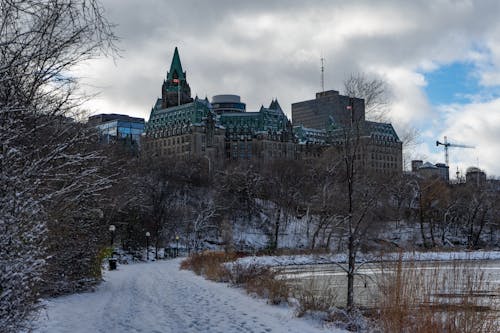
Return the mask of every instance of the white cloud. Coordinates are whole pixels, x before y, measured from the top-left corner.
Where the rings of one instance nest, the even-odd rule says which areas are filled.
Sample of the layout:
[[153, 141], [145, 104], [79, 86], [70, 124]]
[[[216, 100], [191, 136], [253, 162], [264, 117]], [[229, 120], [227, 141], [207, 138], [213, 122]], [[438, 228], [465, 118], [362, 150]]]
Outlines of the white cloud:
[[423, 75], [404, 68], [388, 68], [383, 71], [387, 80], [391, 87], [392, 92], [394, 96], [394, 102], [391, 109], [391, 119], [397, 123], [406, 126], [410, 124], [417, 125], [420, 121], [428, 118], [432, 112], [426, 96], [422, 90], [427, 84]]
[[500, 150], [500, 99], [496, 99], [488, 102], [452, 106], [453, 111], [446, 114], [446, 131], [441, 132], [440, 137], [447, 135], [450, 141], [455, 140], [456, 143], [470, 145], [474, 145], [476, 149], [468, 149], [460, 148], [450, 149], [450, 164], [457, 165], [464, 171], [466, 167], [473, 166], [477, 166], [486, 170], [488, 174], [500, 176], [500, 162], [499, 158]]
[[[493, 115], [487, 115], [488, 123], [484, 124], [472, 117], [474, 104], [493, 108], [492, 103], [472, 104], [457, 108], [454, 116], [430, 105], [425, 92], [426, 81], [423, 74], [457, 61], [468, 61], [474, 65], [481, 83], [486, 86], [500, 85], [500, 22], [497, 15], [500, 10], [500, 2], [495, 0], [473, 1], [403, 1], [396, 0], [366, 1], [281, 1], [187, 0], [183, 1], [131, 0], [103, 0], [111, 21], [118, 23], [117, 32], [122, 38], [123, 55], [116, 63], [106, 60], [93, 61], [83, 70], [87, 83], [97, 86], [102, 92], [99, 99], [88, 105], [97, 112], [121, 112], [147, 118], [150, 108], [160, 93], [162, 80], [168, 70], [174, 47], [179, 46], [182, 64], [187, 73], [193, 94], [203, 97], [221, 93], [238, 93], [251, 111], [277, 97], [288, 113], [292, 102], [313, 98], [320, 87], [320, 56], [326, 59], [325, 81], [327, 89], [341, 90], [343, 79], [353, 72], [366, 72], [380, 75], [388, 81], [394, 97], [391, 115], [397, 129], [413, 125], [430, 136], [439, 137], [444, 135], [435, 129], [447, 126], [451, 136], [457, 134], [483, 137], [491, 125]], [[498, 174], [500, 173], [487, 156], [500, 156], [499, 145], [490, 144], [488, 150], [475, 149], [481, 164]], [[484, 96], [476, 96], [475, 101], [484, 102]], [[425, 153], [432, 154], [433, 150], [427, 147]], [[487, 143], [479, 140], [482, 148]], [[486, 125], [484, 133], [479, 128]]]

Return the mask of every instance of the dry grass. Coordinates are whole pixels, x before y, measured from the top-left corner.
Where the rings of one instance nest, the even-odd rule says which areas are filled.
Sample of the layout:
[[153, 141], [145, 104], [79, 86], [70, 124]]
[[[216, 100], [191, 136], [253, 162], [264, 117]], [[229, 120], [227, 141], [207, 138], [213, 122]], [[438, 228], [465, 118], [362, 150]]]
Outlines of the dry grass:
[[498, 314], [490, 308], [490, 304], [484, 304], [480, 296], [482, 291], [487, 289], [484, 274], [478, 269], [456, 262], [450, 267], [427, 266], [423, 263], [413, 262], [402, 262], [400, 259], [396, 266], [382, 274], [383, 280], [380, 284], [381, 294], [379, 316], [379, 324], [384, 333], [440, 333], [444, 332], [455, 333], [486, 333], [497, 332]]
[[270, 304], [279, 304], [288, 300], [290, 289], [284, 281], [275, 279], [277, 273], [268, 268], [260, 267], [255, 265], [245, 266], [237, 264], [233, 265], [231, 269], [226, 268], [225, 263], [234, 261], [243, 255], [236, 253], [213, 252], [205, 252], [192, 255], [181, 263], [181, 269], [190, 269], [198, 275], [202, 275], [211, 280], [219, 282], [228, 282], [242, 287], [249, 293], [254, 294], [267, 299]]
[[323, 312], [328, 313], [334, 306], [338, 300], [338, 296], [334, 288], [332, 288], [331, 282], [323, 278], [318, 279], [313, 277], [302, 283], [295, 288], [293, 292], [293, 297], [297, 300], [298, 304], [296, 311], [296, 316], [301, 317], [309, 312]]
[[287, 302], [290, 294], [290, 288], [285, 281], [277, 279], [276, 278], [277, 273], [268, 268], [253, 266], [249, 266], [244, 268], [240, 267], [232, 270], [233, 282], [242, 286], [248, 293], [257, 295], [268, 299], [268, 303], [275, 305]]
[[207, 251], [206, 252], [193, 254], [183, 261], [182, 260], [180, 268], [192, 270], [196, 274], [205, 276], [207, 279], [219, 282], [227, 282], [230, 280], [230, 276], [229, 272], [223, 264], [227, 262], [235, 261], [238, 257], [238, 255], [234, 253], [217, 252]]

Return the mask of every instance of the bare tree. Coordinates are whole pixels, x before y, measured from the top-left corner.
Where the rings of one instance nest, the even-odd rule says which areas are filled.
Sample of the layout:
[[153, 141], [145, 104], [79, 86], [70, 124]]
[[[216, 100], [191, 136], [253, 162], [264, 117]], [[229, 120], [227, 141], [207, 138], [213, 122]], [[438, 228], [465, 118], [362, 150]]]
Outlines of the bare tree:
[[343, 94], [350, 97], [354, 97], [364, 99], [365, 105], [366, 117], [370, 120], [383, 122], [387, 121], [390, 104], [390, 98], [388, 86], [385, 81], [377, 77], [369, 77], [365, 74], [361, 73], [353, 73], [344, 80]]
[[335, 204], [336, 219], [343, 236], [346, 240], [347, 265], [339, 265], [347, 274], [347, 308], [350, 313], [354, 308], [354, 279], [358, 272], [359, 266], [356, 259], [362, 245], [369, 240], [369, 230], [386, 217], [383, 208], [386, 203], [387, 190], [390, 183], [388, 175], [370, 172], [363, 163], [362, 155], [368, 139], [366, 123], [361, 112], [354, 112], [355, 104], [351, 103], [350, 119], [338, 124], [331, 132], [331, 141], [336, 143], [330, 149], [328, 158], [334, 166], [330, 168], [334, 171], [334, 180], [330, 189], [337, 192]]
[[108, 176], [99, 176], [102, 157], [91, 149], [79, 150], [88, 144], [89, 132], [75, 126], [71, 118], [77, 111], [82, 96], [75, 95], [78, 80], [70, 74], [72, 67], [82, 61], [113, 51], [115, 38], [111, 30], [111, 26], [102, 15], [102, 10], [96, 0], [5, 0], [0, 3], [0, 231], [0, 327], [5, 331], [15, 331], [26, 325], [26, 318], [36, 306], [37, 293], [46, 255], [48, 222], [62, 206], [82, 209], [81, 215], [91, 216], [86, 209], [98, 193], [110, 185]]
[[498, 224], [498, 191], [493, 190], [485, 184], [478, 186], [475, 184], [465, 184], [456, 190], [455, 197], [455, 203], [452, 212], [456, 217], [454, 222], [457, 223], [466, 239], [466, 244], [469, 249], [475, 249], [479, 247], [481, 243], [481, 238], [486, 231], [487, 225], [493, 226]]
[[197, 251], [201, 248], [203, 244], [211, 236], [213, 238], [220, 231], [220, 226], [217, 220], [218, 214], [218, 210], [214, 202], [211, 198], [206, 198], [208, 199], [198, 201], [190, 210], [187, 215], [188, 220], [184, 222], [185, 228], [186, 238], [190, 247]]
[[[367, 120], [379, 122], [390, 122], [391, 92], [386, 82], [382, 79], [376, 76], [370, 77], [362, 73], [351, 73], [344, 81], [343, 93], [348, 96], [364, 99], [366, 116]], [[411, 126], [407, 126], [400, 129], [400, 139], [403, 143], [403, 165], [405, 169], [409, 166], [410, 161], [412, 157], [412, 152], [419, 143], [420, 133], [417, 129]]]
[[406, 126], [408, 127], [403, 127], [400, 131], [399, 137], [402, 142], [403, 158], [403, 169], [408, 171], [411, 167], [411, 160], [413, 160], [415, 149], [421, 142], [420, 137], [420, 132], [417, 128], [410, 126]]

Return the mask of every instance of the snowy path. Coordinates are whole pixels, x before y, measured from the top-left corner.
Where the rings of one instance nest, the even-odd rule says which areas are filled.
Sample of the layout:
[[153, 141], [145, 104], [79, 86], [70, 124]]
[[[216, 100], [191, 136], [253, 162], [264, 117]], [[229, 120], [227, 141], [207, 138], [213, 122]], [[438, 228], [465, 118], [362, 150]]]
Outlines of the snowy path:
[[57, 333], [62, 332], [82, 333], [97, 332], [129, 332], [174, 333], [207, 332], [214, 333], [247, 332], [251, 333], [284, 332], [310, 333], [319, 332], [342, 332], [329, 329], [322, 329], [319, 322], [310, 321], [295, 318], [291, 309], [267, 305], [264, 300], [254, 299], [248, 296], [241, 290], [223, 284], [207, 281], [189, 271], [178, 270], [180, 260], [173, 260], [146, 264], [120, 265], [118, 271], [107, 272], [106, 280], [96, 292], [79, 294], [48, 300], [47, 309], [42, 312], [38, 321], [38, 328], [35, 332]]

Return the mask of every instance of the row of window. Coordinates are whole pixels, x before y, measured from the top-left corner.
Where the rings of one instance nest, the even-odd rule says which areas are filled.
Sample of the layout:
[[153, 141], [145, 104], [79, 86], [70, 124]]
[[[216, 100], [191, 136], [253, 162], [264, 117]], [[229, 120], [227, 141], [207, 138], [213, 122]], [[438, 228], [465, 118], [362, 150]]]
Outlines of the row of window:
[[395, 162], [397, 160], [395, 156], [393, 155], [385, 155], [381, 154], [371, 153], [371, 159], [373, 159], [387, 161]]

